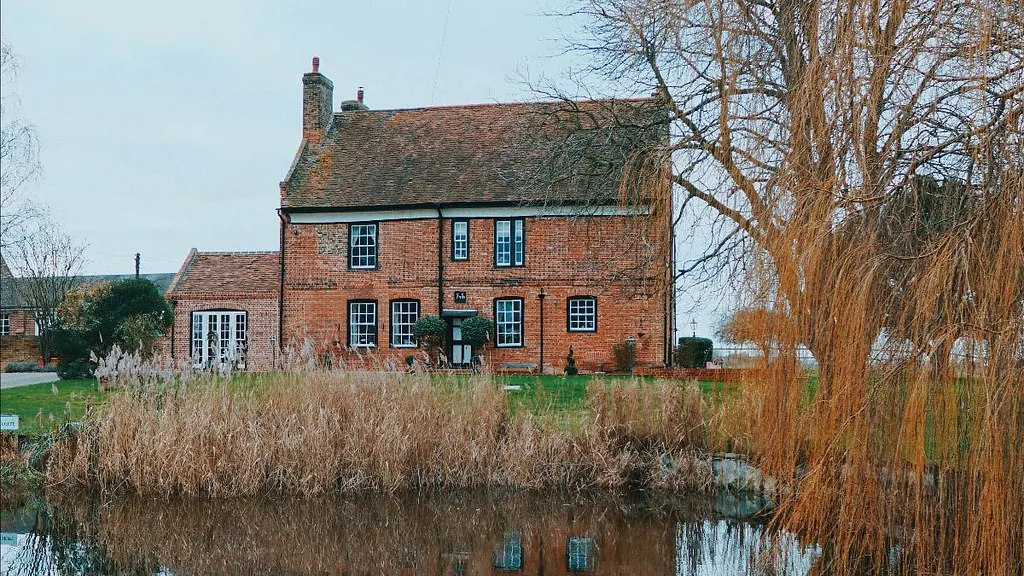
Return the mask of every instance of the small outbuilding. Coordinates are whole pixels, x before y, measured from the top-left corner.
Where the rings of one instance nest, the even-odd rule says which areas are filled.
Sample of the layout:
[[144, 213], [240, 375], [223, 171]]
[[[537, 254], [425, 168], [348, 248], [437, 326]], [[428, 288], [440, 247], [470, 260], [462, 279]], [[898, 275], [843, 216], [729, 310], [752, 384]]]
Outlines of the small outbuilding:
[[278, 331], [280, 275], [280, 257], [278, 252], [202, 252], [192, 249], [167, 291], [166, 296], [174, 311], [174, 322], [171, 329], [170, 354], [176, 360], [186, 358], [197, 368], [228, 364], [237, 369], [263, 371], [272, 369]]

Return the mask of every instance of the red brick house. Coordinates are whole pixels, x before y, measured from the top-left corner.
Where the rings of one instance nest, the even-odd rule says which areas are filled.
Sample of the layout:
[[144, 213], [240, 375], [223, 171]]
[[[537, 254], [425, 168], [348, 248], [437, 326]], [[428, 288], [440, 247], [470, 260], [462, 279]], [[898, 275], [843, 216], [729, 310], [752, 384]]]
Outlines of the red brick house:
[[[494, 368], [525, 368], [561, 372], [571, 346], [581, 370], [613, 369], [613, 346], [632, 338], [636, 366], [665, 366], [669, 361], [674, 312], [668, 278], [671, 271], [671, 235], [648, 236], [637, 222], [669, 216], [671, 209], [655, 211], [642, 202], [620, 203], [619, 196], [620, 158], [628, 158], [645, 144], [667, 142], [667, 128], [653, 99], [570, 103], [575, 111], [595, 120], [590, 142], [600, 141], [604, 153], [570, 164], [553, 152], [580, 135], [557, 128], [560, 103], [493, 104], [371, 111], [363, 102], [363, 92], [334, 110], [332, 82], [318, 71], [318, 60], [303, 78], [302, 136], [298, 151], [280, 187], [280, 253], [260, 261], [258, 277], [244, 278], [247, 268], [229, 268], [229, 276], [240, 274], [239, 285], [209, 286], [209, 301], [184, 303], [180, 286], [168, 292], [177, 303], [175, 349], [197, 351], [202, 345], [194, 332], [185, 335], [200, 310], [246, 310], [252, 327], [256, 320], [250, 305], [217, 295], [219, 291], [251, 290], [262, 311], [271, 310], [269, 266], [276, 259], [277, 316], [259, 322], [277, 327], [276, 342], [286, 345], [312, 341], [322, 353], [343, 358], [368, 352], [400, 361], [408, 355], [422, 356], [411, 328], [424, 315], [440, 316], [448, 325], [444, 354], [452, 365], [464, 365], [479, 354]], [[461, 321], [480, 314], [496, 322], [496, 333], [485, 350], [475, 350], [461, 339]], [[642, 135], [603, 129], [602, 120], [615, 108], [641, 121]], [[254, 347], [271, 338], [250, 335], [249, 366], [267, 366], [268, 359]], [[199, 273], [185, 266], [181, 275], [187, 281]], [[210, 276], [225, 277], [212, 258]], [[559, 166], [572, 168], [569, 178], [552, 169]]]

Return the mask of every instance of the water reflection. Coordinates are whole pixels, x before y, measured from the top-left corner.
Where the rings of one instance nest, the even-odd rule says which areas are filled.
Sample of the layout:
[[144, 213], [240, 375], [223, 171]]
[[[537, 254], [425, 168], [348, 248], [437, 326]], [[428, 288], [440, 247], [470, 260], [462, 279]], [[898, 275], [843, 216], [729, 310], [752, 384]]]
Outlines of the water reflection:
[[3, 514], [2, 573], [7, 574], [83, 573], [88, 574], [248, 574], [261, 573], [318, 574], [554, 575], [559, 574], [806, 574], [816, 554], [785, 534], [768, 535], [762, 521], [726, 518], [736, 507], [759, 508], [759, 504], [705, 496], [676, 497], [608, 494], [561, 495], [518, 493], [464, 493], [390, 497], [368, 496], [313, 500], [247, 500], [204, 502], [159, 502], [125, 499], [104, 502], [55, 498], [52, 502]]

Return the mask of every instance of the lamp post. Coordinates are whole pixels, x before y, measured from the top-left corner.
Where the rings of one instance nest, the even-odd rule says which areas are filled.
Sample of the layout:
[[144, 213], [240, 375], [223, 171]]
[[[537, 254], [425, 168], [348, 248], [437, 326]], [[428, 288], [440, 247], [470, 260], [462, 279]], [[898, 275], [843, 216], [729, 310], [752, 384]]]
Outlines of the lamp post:
[[690, 322], [693, 332], [692, 331], [692, 336], [694, 337], [696, 336], [695, 333], [696, 324], [697, 324], [694, 318], [691, 318], [691, 322]]

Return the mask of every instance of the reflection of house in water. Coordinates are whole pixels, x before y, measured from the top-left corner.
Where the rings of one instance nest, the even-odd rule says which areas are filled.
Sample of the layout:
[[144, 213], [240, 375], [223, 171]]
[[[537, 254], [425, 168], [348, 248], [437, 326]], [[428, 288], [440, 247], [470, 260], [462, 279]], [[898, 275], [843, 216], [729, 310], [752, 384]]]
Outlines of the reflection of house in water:
[[448, 561], [442, 573], [453, 576], [492, 575], [540, 575], [549, 576], [579, 574], [674, 574], [674, 553], [675, 537], [671, 529], [659, 522], [635, 519], [631, 522], [591, 523], [558, 522], [550, 518], [534, 525], [508, 528], [494, 541], [492, 549], [476, 549], [446, 555]]
[[521, 534], [513, 528], [507, 534], [500, 548], [495, 552], [493, 565], [497, 570], [512, 571], [520, 571], [523, 567], [523, 551]]

